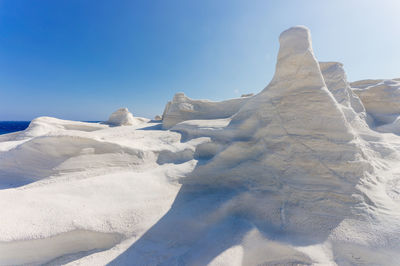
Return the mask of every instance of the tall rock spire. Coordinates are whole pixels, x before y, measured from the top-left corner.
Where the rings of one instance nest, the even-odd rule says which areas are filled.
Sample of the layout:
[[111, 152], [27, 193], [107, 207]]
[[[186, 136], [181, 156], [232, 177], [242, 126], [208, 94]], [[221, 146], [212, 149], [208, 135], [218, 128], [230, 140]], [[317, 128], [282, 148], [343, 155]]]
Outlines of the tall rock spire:
[[[349, 140], [353, 138], [345, 118], [334, 97], [327, 88], [322, 75], [319, 64], [313, 53], [309, 29], [303, 26], [296, 26], [285, 31], [279, 36], [280, 46], [274, 77], [268, 86], [260, 93], [251, 99], [243, 107], [233, 118], [231, 125], [240, 128], [243, 132], [238, 131], [242, 138], [262, 128], [266, 129], [266, 133], [257, 136], [274, 133], [281, 134], [284, 129], [288, 135], [309, 135], [316, 134]], [[281, 128], [280, 132], [276, 132], [277, 128]], [[275, 123], [275, 129], [271, 130]]]
[[[354, 197], [358, 192], [356, 186], [361, 179], [373, 172], [373, 168], [366, 159], [363, 149], [343, 113], [341, 106], [327, 88], [318, 63], [313, 53], [309, 30], [301, 25], [284, 31], [280, 37], [280, 47], [275, 74], [270, 84], [261, 92], [252, 98], [233, 116], [230, 124], [226, 130], [234, 131], [237, 137], [227, 145], [207, 163], [199, 166], [186, 181], [222, 187], [238, 187], [251, 192], [269, 191], [258, 198], [265, 197], [265, 222], [296, 232], [318, 233], [336, 226], [350, 211], [349, 206], [357, 204], [361, 197]], [[260, 213], [258, 206], [254, 213]], [[280, 217], [275, 215], [281, 211]]]

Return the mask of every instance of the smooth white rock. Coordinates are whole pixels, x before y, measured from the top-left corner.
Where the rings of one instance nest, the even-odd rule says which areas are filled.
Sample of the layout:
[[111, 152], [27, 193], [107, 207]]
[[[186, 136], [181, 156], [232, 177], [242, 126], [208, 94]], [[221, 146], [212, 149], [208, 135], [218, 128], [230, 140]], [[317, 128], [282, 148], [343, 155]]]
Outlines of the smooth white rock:
[[184, 121], [189, 120], [218, 119], [228, 118], [237, 112], [243, 105], [246, 102], [251, 98], [251, 96], [234, 99], [218, 102], [214, 102], [206, 100], [193, 100], [188, 97], [183, 93], [177, 93], [173, 98], [173, 100], [167, 103], [163, 115], [163, 128], [168, 129], [177, 124]]
[[128, 126], [135, 125], [139, 123], [144, 121], [144, 119], [138, 118], [136, 118], [131, 114], [127, 108], [121, 108], [111, 114], [107, 122], [106, 123], [110, 125], [117, 126]]

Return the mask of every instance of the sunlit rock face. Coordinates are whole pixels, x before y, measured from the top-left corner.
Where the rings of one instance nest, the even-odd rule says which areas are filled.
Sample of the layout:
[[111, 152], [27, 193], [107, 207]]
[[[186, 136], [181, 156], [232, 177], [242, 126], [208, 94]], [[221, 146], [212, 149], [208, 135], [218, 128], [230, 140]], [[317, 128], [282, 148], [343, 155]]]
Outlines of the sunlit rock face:
[[[254, 97], [233, 117], [232, 126], [237, 126], [245, 131], [251, 129], [261, 129], [260, 125], [265, 123], [270, 124], [269, 118], [277, 116], [277, 111], [280, 111], [279, 116], [283, 123], [291, 130], [291, 134], [307, 135], [319, 130], [319, 134], [334, 135], [339, 135], [344, 138], [349, 139], [348, 127], [343, 114], [338, 107], [338, 103], [327, 88], [318, 64], [312, 51], [310, 34], [308, 30], [302, 27], [296, 27], [283, 32], [280, 37], [280, 47], [275, 75], [269, 85], [260, 93]], [[249, 126], [252, 122], [254, 126]]]
[[[226, 129], [235, 132], [236, 140], [228, 145], [206, 164], [199, 166], [189, 179], [183, 181], [192, 184], [203, 184], [208, 186], [227, 187], [249, 190], [248, 202], [240, 201], [243, 206], [258, 219], [264, 218], [263, 222], [297, 233], [320, 234], [335, 227], [342, 219], [350, 214], [350, 207], [361, 202], [362, 198], [356, 188], [358, 182], [373, 172], [373, 168], [369, 163], [355, 135], [342, 110], [342, 103], [351, 106], [351, 100], [346, 83], [339, 85], [337, 90], [333, 89], [337, 97], [343, 98], [340, 104], [328, 89], [312, 49], [310, 33], [307, 28], [300, 26], [291, 28], [282, 33], [280, 37], [280, 47], [275, 74], [271, 82], [264, 90], [247, 101], [233, 117]], [[256, 197], [264, 207], [256, 206]]]
[[400, 114], [400, 79], [393, 79], [391, 80], [364, 80], [353, 82], [350, 84], [354, 92], [358, 95], [362, 102], [365, 107], [366, 111], [374, 118], [376, 127], [385, 124], [392, 123]]
[[162, 117], [163, 119], [163, 128], [168, 129], [177, 124], [183, 121], [189, 120], [210, 119], [214, 119], [227, 118], [231, 116], [237, 112], [243, 105], [246, 102], [253, 96], [249, 95], [240, 98], [234, 99], [218, 102], [214, 102], [206, 100], [194, 100], [189, 98], [183, 93], [178, 93], [174, 96], [172, 101], [167, 103]]
[[338, 62], [319, 62], [320, 68], [326, 85], [328, 89], [334, 96], [337, 102], [347, 107], [351, 107], [356, 113], [361, 113], [366, 111], [361, 101], [357, 95], [352, 91], [349, 83], [348, 83], [346, 75], [342, 64]]
[[107, 122], [107, 124], [109, 124], [115, 126], [132, 125], [136, 124], [136, 121], [132, 114], [132, 113], [129, 112], [128, 108], [121, 108], [111, 114]]
[[368, 128], [368, 124], [372, 124], [372, 120], [370, 116], [368, 116], [364, 107], [360, 99], [352, 90], [348, 81], [342, 64], [338, 62], [318, 62], [327, 88], [331, 92], [335, 99], [339, 104], [343, 113], [344, 113], [346, 120], [353, 126], [360, 128]]

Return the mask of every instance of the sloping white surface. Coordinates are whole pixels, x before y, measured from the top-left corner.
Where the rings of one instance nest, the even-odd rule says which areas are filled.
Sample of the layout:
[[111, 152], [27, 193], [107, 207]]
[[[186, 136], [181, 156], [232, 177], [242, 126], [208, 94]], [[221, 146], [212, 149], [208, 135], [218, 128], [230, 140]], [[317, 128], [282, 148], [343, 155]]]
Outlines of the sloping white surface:
[[[0, 228], [0, 264], [38, 263], [52, 260], [58, 257], [78, 252], [77, 257], [84, 256], [86, 251], [99, 250], [112, 247], [122, 239], [140, 236], [169, 209], [181, 186], [175, 180], [195, 167], [193, 157], [195, 145], [207, 140], [202, 138], [186, 143], [180, 143], [180, 135], [173, 132], [157, 130], [161, 125], [157, 123], [145, 123], [138, 127], [110, 127], [99, 124], [85, 124], [81, 131], [77, 127], [80, 123], [46, 118], [36, 122], [25, 131], [12, 135], [17, 139], [35, 135], [15, 145], [5, 145], [10, 141], [1, 143], [5, 150], [0, 155], [0, 183], [3, 188], [0, 192], [2, 215]], [[87, 233], [87, 243], [73, 237], [77, 229]], [[188, 155], [183, 161], [176, 158], [183, 150]], [[32, 252], [40, 246], [48, 251]], [[23, 247], [31, 247], [32, 253], [24, 252]], [[87, 127], [98, 130], [87, 133]], [[163, 164], [158, 163], [162, 154]], [[115, 243], [115, 235], [119, 240]]]

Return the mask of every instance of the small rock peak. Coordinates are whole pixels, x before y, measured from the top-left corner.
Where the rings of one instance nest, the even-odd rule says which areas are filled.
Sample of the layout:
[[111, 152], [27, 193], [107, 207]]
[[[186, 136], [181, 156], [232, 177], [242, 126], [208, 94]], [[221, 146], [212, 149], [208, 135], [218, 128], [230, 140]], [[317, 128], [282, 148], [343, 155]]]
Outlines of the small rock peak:
[[306, 50], [311, 48], [311, 36], [310, 32], [308, 28], [304, 26], [296, 26], [288, 29], [281, 33], [279, 40], [281, 48], [287, 49], [289, 54], [290, 53], [297, 52]]
[[305, 26], [297, 26], [284, 31], [280, 37], [280, 45], [274, 77], [268, 86], [260, 93], [250, 99], [232, 119], [230, 125], [244, 131], [237, 131], [241, 138], [250, 134], [256, 134], [257, 138], [268, 137], [272, 131], [262, 129], [262, 127], [272, 127], [272, 121], [276, 123], [275, 134], [282, 125], [286, 132], [282, 132], [278, 134], [306, 135], [306, 136], [317, 133], [342, 140], [351, 140], [355, 137], [350, 132], [349, 127], [343, 113], [334, 97], [327, 88], [318, 62], [315, 57], [312, 49], [310, 32]]
[[[364, 106], [357, 95], [351, 90], [350, 85], [347, 80], [347, 77], [342, 63], [336, 62], [319, 62], [319, 65], [328, 90], [332, 93], [335, 98], [337, 102], [345, 107], [350, 107], [364, 119], [366, 115]], [[348, 111], [344, 113], [348, 121], [353, 121], [355, 116], [354, 112]]]
[[296, 26], [284, 31], [280, 36], [279, 40], [280, 44], [274, 77], [269, 85], [269, 90], [274, 90], [276, 93], [281, 94], [282, 90], [287, 92], [296, 88], [302, 88], [309, 87], [320, 88], [325, 87], [325, 85], [319, 65], [313, 53], [311, 37], [310, 31], [305, 26]]
[[123, 107], [125, 108], [121, 108], [116, 111], [116, 112], [123, 113], [129, 113], [131, 112], [127, 109], [129, 108]]
[[343, 64], [339, 62], [319, 62], [319, 64], [322, 72], [323, 71], [330, 69], [334, 70], [336, 69], [340, 69], [344, 72]]
[[128, 108], [119, 108], [119, 109], [111, 114], [107, 122], [105, 123], [115, 126], [127, 125], [131, 125], [135, 124], [135, 121], [133, 115], [129, 112]]
[[176, 93], [173, 98], [173, 102], [180, 102], [185, 101], [187, 97], [186, 96], [183, 92], [178, 92], [180, 93]]
[[[345, 71], [342, 63], [338, 62], [319, 62], [319, 66], [320, 68], [326, 83], [329, 83], [330, 80], [333, 79], [337, 82], [342, 81], [346, 83], [345, 85], [347, 86], [347, 79]], [[328, 85], [328, 89], [330, 89], [329, 87]]]
[[302, 25], [295, 25], [297, 26], [293, 26], [285, 30], [280, 34], [279, 39], [287, 35], [298, 34], [303, 34], [304, 36], [308, 36], [310, 35], [310, 31], [306, 26]]

